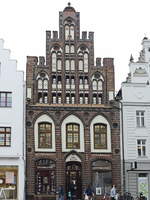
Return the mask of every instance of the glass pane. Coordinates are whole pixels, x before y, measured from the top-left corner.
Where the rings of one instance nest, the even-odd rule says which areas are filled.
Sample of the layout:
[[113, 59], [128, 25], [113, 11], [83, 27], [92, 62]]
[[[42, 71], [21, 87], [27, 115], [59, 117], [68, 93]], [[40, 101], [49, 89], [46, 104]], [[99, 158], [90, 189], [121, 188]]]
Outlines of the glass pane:
[[38, 89], [42, 89], [42, 80], [40, 78], [38, 81]]
[[66, 45], [65, 48], [65, 52], [68, 53], [69, 53], [69, 45]]
[[65, 39], [68, 40], [69, 38], [69, 26], [67, 24], [65, 27]]
[[70, 34], [71, 38], [69, 39], [74, 40], [74, 26], [70, 26]]
[[71, 53], [74, 53], [75, 52], [74, 45], [71, 45]]

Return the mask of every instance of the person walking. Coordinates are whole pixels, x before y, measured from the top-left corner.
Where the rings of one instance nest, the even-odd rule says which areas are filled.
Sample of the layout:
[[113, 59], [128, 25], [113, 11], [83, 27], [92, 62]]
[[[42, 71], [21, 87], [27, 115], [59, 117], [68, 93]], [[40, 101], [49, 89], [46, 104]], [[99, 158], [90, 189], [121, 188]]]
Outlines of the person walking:
[[64, 200], [64, 191], [63, 186], [59, 186], [58, 191], [58, 196], [59, 194], [58, 200]]
[[115, 200], [116, 196], [117, 192], [116, 194], [116, 188], [114, 184], [111, 189], [110, 194], [111, 200]]
[[85, 200], [88, 199], [88, 200], [92, 200], [92, 199], [94, 195], [94, 193], [90, 185], [88, 185], [86, 189], [84, 195], [85, 193]]

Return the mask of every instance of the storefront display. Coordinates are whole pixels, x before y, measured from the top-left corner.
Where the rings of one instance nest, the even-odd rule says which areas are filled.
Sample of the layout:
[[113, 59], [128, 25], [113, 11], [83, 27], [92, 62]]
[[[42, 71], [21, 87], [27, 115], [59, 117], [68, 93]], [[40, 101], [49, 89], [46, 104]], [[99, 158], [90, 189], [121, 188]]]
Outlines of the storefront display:
[[17, 180], [18, 172], [18, 168], [14, 166], [0, 166], [0, 199], [9, 199], [13, 200], [17, 199]]

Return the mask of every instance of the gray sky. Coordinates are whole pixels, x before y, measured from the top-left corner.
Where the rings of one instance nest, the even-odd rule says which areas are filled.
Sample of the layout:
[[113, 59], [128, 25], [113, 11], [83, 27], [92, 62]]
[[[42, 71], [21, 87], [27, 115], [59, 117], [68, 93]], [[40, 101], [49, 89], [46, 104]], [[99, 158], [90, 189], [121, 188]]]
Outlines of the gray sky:
[[[144, 36], [150, 37], [150, 10], [149, 12], [150, 4], [150, 0], [74, 0], [70, 0], [71, 4], [75, 9], [76, 11], [80, 12], [80, 31], [95, 31], [95, 57], [114, 57], [115, 61], [116, 85], [116, 90], [120, 89], [121, 82], [125, 80], [128, 72], [128, 65], [131, 52], [136, 61], [137, 60], [141, 46], [141, 42]], [[11, 58], [18, 60], [18, 68], [25, 71], [26, 65], [26, 56], [45, 56], [45, 30], [58, 30], [58, 19], [59, 11], [62, 11], [67, 4], [69, 0], [0, 0], [0, 38], [5, 39], [5, 48], [9, 48], [11, 51]]]

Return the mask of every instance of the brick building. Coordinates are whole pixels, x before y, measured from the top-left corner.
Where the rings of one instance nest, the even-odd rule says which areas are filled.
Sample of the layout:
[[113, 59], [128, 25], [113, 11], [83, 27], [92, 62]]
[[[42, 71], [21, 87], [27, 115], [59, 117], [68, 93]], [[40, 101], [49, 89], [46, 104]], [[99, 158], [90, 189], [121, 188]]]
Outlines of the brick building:
[[69, 4], [63, 11], [59, 13], [59, 35], [57, 31], [46, 31], [46, 58], [42, 57], [27, 57], [27, 72], [26, 70], [27, 99], [26, 111], [27, 139], [27, 199], [45, 199], [56, 198], [56, 193], [57, 189], [61, 184], [64, 188], [65, 196], [73, 184], [73, 194], [76, 199], [81, 199], [84, 190], [87, 184], [91, 184], [97, 196], [102, 195], [110, 190], [112, 183], [117, 185], [118, 191], [121, 188], [120, 149], [119, 109], [116, 102], [113, 100], [114, 96], [115, 85], [114, 74], [114, 64], [112, 58], [96, 58], [96, 66], [94, 63], [94, 33], [90, 31], [87, 37], [87, 32], [82, 32], [82, 36], [80, 39], [80, 13], [75, 11], [75, 9]]

